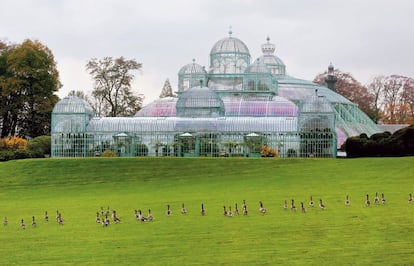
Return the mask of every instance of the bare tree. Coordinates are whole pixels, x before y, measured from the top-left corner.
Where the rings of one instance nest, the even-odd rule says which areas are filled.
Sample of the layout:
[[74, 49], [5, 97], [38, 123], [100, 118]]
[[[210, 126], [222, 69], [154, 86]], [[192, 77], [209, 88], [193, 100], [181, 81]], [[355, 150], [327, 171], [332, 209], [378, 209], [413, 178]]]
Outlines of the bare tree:
[[142, 64], [133, 59], [128, 60], [123, 57], [113, 59], [112, 57], [106, 57], [100, 60], [93, 58], [87, 63], [86, 68], [89, 72], [94, 80], [94, 88], [92, 95], [96, 104], [95, 108], [99, 107], [98, 115], [114, 117], [119, 116], [127, 116], [135, 114], [141, 108], [144, 97], [140, 94], [134, 95], [131, 89], [131, 85], [134, 75], [130, 72], [141, 69]]
[[409, 78], [407, 82], [406, 82], [402, 92], [401, 96], [404, 100], [403, 102], [406, 107], [408, 111], [408, 117], [406, 122], [412, 124], [414, 123], [414, 80], [413, 78]]
[[411, 78], [399, 75], [392, 75], [388, 76], [379, 76], [375, 77], [368, 87], [375, 100], [375, 105], [377, 109], [381, 109], [383, 122], [391, 124], [400, 123], [412, 123], [414, 118], [413, 116], [414, 100], [414, 80]]

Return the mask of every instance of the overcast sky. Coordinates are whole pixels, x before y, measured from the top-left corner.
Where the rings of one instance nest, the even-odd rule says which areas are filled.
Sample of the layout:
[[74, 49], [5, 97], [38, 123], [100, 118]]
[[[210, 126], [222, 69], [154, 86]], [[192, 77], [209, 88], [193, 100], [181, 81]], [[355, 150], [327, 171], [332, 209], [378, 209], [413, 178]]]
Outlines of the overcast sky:
[[134, 91], [144, 94], [146, 103], [158, 98], [165, 80], [170, 79], [173, 89], [177, 88], [177, 74], [180, 68], [194, 59], [201, 65], [209, 67], [209, 53], [215, 42], [228, 36], [229, 26], [232, 26], [233, 36], [242, 40], [249, 48], [252, 61], [261, 55], [260, 47], [268, 35], [276, 46], [276, 55], [285, 62], [288, 75], [310, 80], [326, 69], [330, 62], [342, 71], [348, 72], [365, 85], [375, 76], [397, 74], [414, 77], [414, 1], [404, 0], [270, 0], [169, 0], [163, 1], [117, 0], [0, 0], [0, 39], [13, 43], [20, 43], [25, 39], [37, 39], [53, 51], [63, 85], [58, 93], [59, 97], [64, 97], [72, 90], [82, 90], [89, 94], [94, 85], [84, 66], [90, 58], [116, 57], [123, 56], [129, 59], [135, 59], [143, 64], [142, 70], [137, 72], [133, 87]]

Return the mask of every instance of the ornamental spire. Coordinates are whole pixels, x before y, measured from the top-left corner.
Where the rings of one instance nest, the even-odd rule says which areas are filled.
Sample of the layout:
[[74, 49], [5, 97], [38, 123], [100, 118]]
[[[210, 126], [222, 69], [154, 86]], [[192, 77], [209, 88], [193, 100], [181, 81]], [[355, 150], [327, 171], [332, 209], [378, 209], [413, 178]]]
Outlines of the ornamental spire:
[[268, 35], [266, 39], [267, 43], [261, 45], [263, 46], [261, 46], [263, 54], [273, 54], [275, 51], [275, 45], [271, 43], [270, 42], [270, 38]]

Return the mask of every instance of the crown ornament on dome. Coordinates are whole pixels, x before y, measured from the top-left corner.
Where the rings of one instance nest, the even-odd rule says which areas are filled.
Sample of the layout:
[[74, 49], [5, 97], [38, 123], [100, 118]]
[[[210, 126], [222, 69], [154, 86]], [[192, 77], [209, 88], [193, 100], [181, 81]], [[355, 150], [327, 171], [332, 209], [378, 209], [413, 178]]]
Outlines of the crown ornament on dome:
[[263, 54], [273, 54], [275, 51], [275, 45], [271, 43], [270, 42], [270, 38], [268, 37], [266, 38], [267, 42], [267, 43], [261, 45], [263, 46], [261, 46]]

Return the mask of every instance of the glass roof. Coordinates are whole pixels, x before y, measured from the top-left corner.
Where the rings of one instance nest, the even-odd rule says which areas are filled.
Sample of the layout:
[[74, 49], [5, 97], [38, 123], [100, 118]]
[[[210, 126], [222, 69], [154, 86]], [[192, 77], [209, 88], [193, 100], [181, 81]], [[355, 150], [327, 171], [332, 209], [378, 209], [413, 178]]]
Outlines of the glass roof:
[[81, 98], [74, 96], [67, 96], [62, 99], [54, 106], [53, 111], [54, 114], [61, 114], [59, 113], [71, 114], [76, 113], [81, 114], [85, 114], [85, 113], [93, 116], [94, 112], [92, 108], [89, 104], [88, 102]]
[[154, 101], [145, 106], [135, 114], [136, 117], [164, 117], [175, 116], [176, 114], [176, 105], [178, 98], [174, 97], [164, 97], [166, 98], [161, 98]]
[[290, 131], [294, 133], [297, 129], [297, 117], [292, 117], [288, 118], [282, 117], [235, 117], [199, 118], [195, 120], [192, 118], [184, 118], [170, 117], [166, 118], [142, 117], [104, 117], [102, 118], [93, 118], [88, 125], [87, 132], [94, 133], [111, 134], [115, 135], [121, 132], [135, 132], [138, 134], [152, 132], [204, 132], [238, 132], [242, 133], [261, 132], [276, 132], [281, 131], [286, 132]]
[[178, 75], [193, 74], [201, 74], [206, 75], [207, 73], [204, 67], [194, 62], [196, 61], [193, 58], [193, 62], [185, 65], [179, 70]]
[[272, 100], [264, 101], [256, 101], [252, 100], [246, 101], [242, 99], [237, 99], [231, 100], [231, 99], [224, 101], [226, 112], [226, 116], [233, 116], [260, 117], [292, 117], [297, 116], [298, 109], [296, 105], [292, 102], [282, 97], [276, 96]]
[[328, 102], [324, 96], [316, 95], [315, 93], [315, 95], [307, 97], [303, 99], [300, 105], [300, 112], [303, 113], [333, 113], [334, 111], [330, 102]]
[[[245, 100], [241, 98], [227, 98], [223, 101], [225, 112], [224, 116], [234, 116], [239, 117], [243, 116], [250, 117], [293, 117], [297, 115], [298, 109], [294, 103], [282, 97], [276, 96], [271, 100], [264, 101], [262, 100]], [[147, 105], [137, 112], [136, 117], [171, 117], [176, 116], [176, 104], [178, 99], [173, 97], [168, 97], [159, 99]]]
[[278, 93], [279, 95], [295, 102], [298, 102], [307, 97], [315, 95], [315, 90], [317, 90], [317, 94], [321, 96], [325, 96], [328, 101], [332, 103], [341, 103], [352, 104], [350, 101], [341, 95], [325, 87], [306, 80], [299, 79], [286, 75], [277, 78], [278, 84]]
[[250, 53], [248, 47], [239, 39], [231, 36], [231, 32], [230, 31], [229, 37], [221, 39], [215, 43], [210, 52], [210, 55], [213, 55], [223, 53], [235, 53], [246, 54], [250, 56]]

